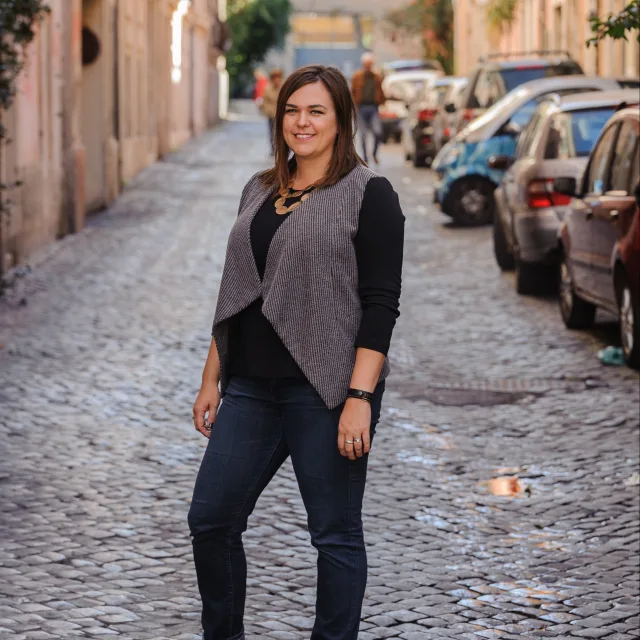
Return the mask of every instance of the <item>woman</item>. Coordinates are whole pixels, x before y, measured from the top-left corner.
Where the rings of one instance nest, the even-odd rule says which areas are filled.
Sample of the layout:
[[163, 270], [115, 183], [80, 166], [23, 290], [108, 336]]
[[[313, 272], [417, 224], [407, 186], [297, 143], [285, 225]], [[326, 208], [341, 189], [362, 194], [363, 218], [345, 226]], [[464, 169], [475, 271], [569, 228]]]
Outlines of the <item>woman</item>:
[[270, 82], [265, 88], [263, 94], [263, 100], [260, 109], [263, 114], [268, 119], [270, 145], [271, 149], [272, 156], [275, 152], [274, 143], [274, 126], [276, 114], [278, 97], [282, 84], [283, 74], [280, 69], [273, 69], [270, 74]]
[[356, 640], [367, 572], [361, 513], [368, 454], [380, 412], [384, 381], [389, 371], [386, 355], [399, 308], [404, 222], [398, 199], [389, 182], [362, 165], [354, 146], [355, 109], [346, 80], [337, 69], [310, 65], [291, 74], [280, 91], [275, 122], [275, 167], [252, 177], [241, 195], [238, 218], [231, 232], [213, 326], [213, 338], [193, 412], [195, 426], [209, 441], [196, 482], [189, 518], [197, 577], [203, 605], [204, 640], [244, 639], [243, 620], [247, 569], [241, 538], [258, 497], [290, 454], [307, 515], [311, 542], [318, 552], [316, 619], [311, 638], [319, 640]]

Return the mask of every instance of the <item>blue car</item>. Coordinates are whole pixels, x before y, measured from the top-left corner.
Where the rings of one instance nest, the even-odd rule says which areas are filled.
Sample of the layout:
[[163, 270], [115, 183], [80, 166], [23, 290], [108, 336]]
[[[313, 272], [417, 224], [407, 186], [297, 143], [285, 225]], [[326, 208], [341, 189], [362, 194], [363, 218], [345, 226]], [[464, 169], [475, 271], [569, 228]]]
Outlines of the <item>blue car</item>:
[[514, 156], [518, 136], [531, 119], [539, 102], [550, 94], [564, 95], [589, 91], [602, 91], [620, 89], [618, 80], [578, 75], [552, 77], [528, 82], [514, 89], [466, 127], [441, 149], [431, 167], [439, 175], [433, 197], [444, 213], [452, 218], [457, 224], [469, 226], [490, 223], [493, 219], [495, 204], [493, 192], [500, 182]]

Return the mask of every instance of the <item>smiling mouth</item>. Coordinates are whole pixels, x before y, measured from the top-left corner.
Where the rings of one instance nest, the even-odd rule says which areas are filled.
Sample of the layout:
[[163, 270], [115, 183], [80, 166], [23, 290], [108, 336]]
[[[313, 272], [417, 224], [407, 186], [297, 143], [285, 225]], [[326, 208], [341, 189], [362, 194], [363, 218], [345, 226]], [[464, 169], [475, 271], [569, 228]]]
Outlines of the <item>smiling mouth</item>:
[[294, 137], [299, 140], [308, 140], [312, 138], [315, 134], [294, 134]]

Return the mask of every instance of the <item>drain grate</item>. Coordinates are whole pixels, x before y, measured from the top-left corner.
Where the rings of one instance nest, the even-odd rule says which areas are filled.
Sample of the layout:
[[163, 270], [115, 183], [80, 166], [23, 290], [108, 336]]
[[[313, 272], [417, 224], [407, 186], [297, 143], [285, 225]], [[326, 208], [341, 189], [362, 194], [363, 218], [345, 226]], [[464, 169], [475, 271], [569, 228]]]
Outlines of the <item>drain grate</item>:
[[400, 391], [405, 398], [411, 401], [426, 400], [434, 404], [450, 406], [465, 406], [469, 405], [490, 406], [515, 403], [526, 397], [542, 395], [550, 391], [575, 392], [606, 386], [606, 383], [592, 379], [457, 379], [441, 379], [421, 384], [415, 380], [403, 385]]
[[485, 406], [492, 406], [504, 404], [512, 404], [531, 394], [523, 392], [503, 392], [478, 389], [467, 389], [451, 388], [429, 387], [425, 389], [424, 398], [434, 404], [449, 406], [466, 406], [470, 405]]

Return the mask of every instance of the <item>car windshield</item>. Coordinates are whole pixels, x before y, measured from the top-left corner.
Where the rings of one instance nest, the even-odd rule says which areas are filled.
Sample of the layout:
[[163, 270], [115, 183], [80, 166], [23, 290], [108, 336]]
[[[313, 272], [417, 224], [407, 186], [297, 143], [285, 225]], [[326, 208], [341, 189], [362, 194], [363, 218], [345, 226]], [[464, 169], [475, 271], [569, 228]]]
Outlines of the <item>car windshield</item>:
[[503, 98], [497, 102], [488, 109], [480, 116], [467, 125], [464, 130], [466, 132], [474, 132], [481, 129], [494, 120], [502, 122], [504, 118], [514, 106], [516, 104], [530, 94], [526, 88], [519, 88], [509, 93]]
[[615, 111], [613, 107], [589, 110], [582, 110], [569, 113], [563, 115], [570, 118], [570, 122], [571, 126], [570, 130], [574, 145], [575, 153], [577, 157], [584, 157], [588, 156], [608, 119], [612, 116]]
[[524, 66], [499, 70], [502, 78], [507, 92], [508, 92], [528, 81], [549, 77], [564, 75], [581, 74], [582, 72], [579, 66], [574, 63], [567, 62], [555, 65]]

